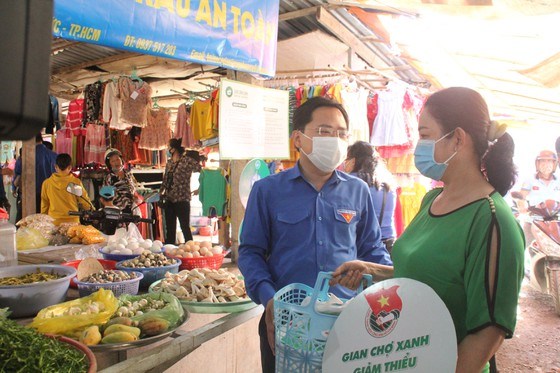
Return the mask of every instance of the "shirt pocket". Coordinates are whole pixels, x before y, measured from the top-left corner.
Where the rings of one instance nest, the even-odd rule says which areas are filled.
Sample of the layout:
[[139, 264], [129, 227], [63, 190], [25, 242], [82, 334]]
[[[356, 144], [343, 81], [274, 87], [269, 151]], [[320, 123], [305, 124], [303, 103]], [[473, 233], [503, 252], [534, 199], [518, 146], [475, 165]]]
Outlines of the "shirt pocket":
[[342, 242], [347, 241], [347, 243], [354, 242], [356, 237], [356, 231], [357, 223], [360, 219], [360, 215], [358, 211], [354, 208], [342, 207], [333, 207], [334, 221], [334, 234], [336, 238]]
[[279, 212], [277, 215], [277, 220], [281, 223], [285, 224], [294, 225], [299, 223], [305, 220], [310, 216], [310, 212], [309, 211], [301, 210], [297, 210], [295, 211], [283, 212]]

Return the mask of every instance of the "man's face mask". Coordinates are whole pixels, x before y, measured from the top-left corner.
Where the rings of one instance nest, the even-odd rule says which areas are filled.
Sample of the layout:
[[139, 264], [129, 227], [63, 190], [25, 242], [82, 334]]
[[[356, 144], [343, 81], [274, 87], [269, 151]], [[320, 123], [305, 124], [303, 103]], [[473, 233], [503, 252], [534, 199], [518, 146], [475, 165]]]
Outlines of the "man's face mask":
[[433, 140], [423, 139], [419, 140], [415, 149], [414, 156], [415, 165], [421, 174], [427, 177], [437, 181], [441, 180], [448, 165], [448, 162], [457, 154], [457, 150], [445, 161], [441, 163], [436, 162], [434, 156], [436, 144], [450, 134], [454, 132], [454, 130], [444, 135], [439, 140]]
[[302, 153], [306, 155], [311, 162], [320, 170], [324, 172], [332, 172], [343, 162], [346, 157], [348, 145], [348, 142], [338, 137], [322, 137], [316, 136], [311, 138], [300, 131], [301, 134], [313, 142], [313, 149], [311, 153], [307, 154], [301, 149]]

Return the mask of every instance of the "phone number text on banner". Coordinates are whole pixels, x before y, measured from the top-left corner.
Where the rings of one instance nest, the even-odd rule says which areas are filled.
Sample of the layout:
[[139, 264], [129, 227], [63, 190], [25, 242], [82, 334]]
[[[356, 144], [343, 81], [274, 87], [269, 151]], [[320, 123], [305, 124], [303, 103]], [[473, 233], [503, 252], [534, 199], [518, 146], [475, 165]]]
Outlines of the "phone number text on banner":
[[97, 44], [130, 51], [225, 67], [237, 70], [269, 76], [275, 75], [279, 0], [55, 0], [53, 24], [53, 34], [57, 37]]

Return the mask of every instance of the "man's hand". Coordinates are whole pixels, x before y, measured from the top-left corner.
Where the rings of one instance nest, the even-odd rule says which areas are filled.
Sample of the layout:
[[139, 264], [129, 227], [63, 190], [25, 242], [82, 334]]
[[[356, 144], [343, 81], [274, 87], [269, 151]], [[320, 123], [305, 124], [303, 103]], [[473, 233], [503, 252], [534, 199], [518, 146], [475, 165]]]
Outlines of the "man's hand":
[[265, 313], [265, 322], [266, 322], [268, 342], [273, 354], [275, 355], [275, 337], [274, 314], [274, 303], [273, 299], [270, 299], [266, 306]]
[[331, 286], [339, 284], [353, 290], [357, 289], [360, 284], [362, 280], [363, 275], [368, 273], [368, 268], [365, 262], [359, 260], [355, 260], [344, 263], [340, 266], [333, 272], [333, 276], [330, 282]]

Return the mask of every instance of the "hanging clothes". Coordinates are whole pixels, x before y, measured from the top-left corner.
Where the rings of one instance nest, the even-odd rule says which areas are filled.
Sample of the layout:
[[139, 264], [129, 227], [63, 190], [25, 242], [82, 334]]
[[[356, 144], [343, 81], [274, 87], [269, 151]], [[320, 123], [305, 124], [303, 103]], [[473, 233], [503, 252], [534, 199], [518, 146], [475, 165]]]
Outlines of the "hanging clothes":
[[84, 163], [99, 163], [103, 164], [105, 162], [104, 158], [104, 154], [107, 148], [106, 144], [105, 131], [105, 126], [96, 124], [89, 123], [86, 128], [85, 140], [84, 147]]
[[84, 128], [80, 128], [78, 132], [74, 134], [73, 148], [72, 157], [75, 166], [83, 166], [85, 163], [84, 159], [85, 141], [87, 130]]
[[143, 127], [147, 126], [147, 114], [148, 106], [151, 101], [151, 87], [146, 83], [142, 81], [134, 81], [126, 76], [119, 79], [118, 85], [119, 91], [118, 95], [121, 101], [121, 122], [134, 126]]
[[55, 142], [55, 151], [59, 154], [64, 153], [71, 154], [72, 150], [72, 143], [73, 137], [72, 130], [65, 128], [56, 131]]
[[58, 100], [54, 95], [49, 95], [49, 107], [50, 105], [49, 119], [45, 131], [48, 134], [52, 134], [61, 128], [59, 114], [59, 105]]
[[121, 131], [112, 129], [108, 132], [110, 132], [110, 141], [111, 147], [118, 149], [122, 153], [123, 161], [126, 162], [135, 159], [133, 140], [130, 135], [130, 132], [128, 135], [125, 131]]
[[348, 113], [349, 119], [349, 129], [352, 141], [362, 141], [369, 142], [370, 138], [369, 131], [369, 126], [367, 114], [367, 103], [369, 92], [361, 87], [358, 91], [341, 90], [340, 94], [342, 99], [342, 104]]
[[79, 129], [82, 128], [82, 122], [84, 114], [84, 99], [79, 98], [74, 100], [70, 101], [67, 114], [66, 121], [66, 127], [70, 129], [75, 133], [79, 133]]
[[202, 204], [203, 210], [203, 215], [210, 216], [213, 209], [215, 211], [216, 215], [221, 216], [223, 215], [226, 202], [226, 189], [227, 181], [223, 174], [221, 169], [202, 169], [199, 178], [199, 198]]
[[190, 121], [192, 127], [194, 138], [198, 141], [204, 140], [215, 137], [216, 135], [213, 130], [212, 125], [212, 102], [210, 99], [203, 101], [199, 100], [195, 100], [191, 108]]
[[187, 148], [191, 148], [200, 147], [200, 142], [195, 139], [192, 128], [190, 124], [190, 107], [188, 110], [186, 104], [179, 105], [173, 137], [182, 139], [181, 146]]
[[85, 108], [85, 114], [83, 122], [84, 127], [90, 123], [98, 123], [100, 116], [101, 108], [101, 104], [103, 85], [101, 82], [97, 82], [85, 86], [84, 90]]
[[102, 118], [104, 122], [109, 123], [109, 129], [126, 130], [132, 127], [130, 126], [132, 125], [122, 122], [120, 118], [121, 114], [121, 102], [119, 98], [119, 85], [117, 81], [110, 80], [106, 85], [103, 98], [103, 103]]
[[373, 126], [370, 143], [375, 146], [385, 146], [406, 144], [409, 140], [407, 134], [403, 110], [403, 106], [406, 90], [406, 85], [392, 81], [388, 85], [386, 90], [378, 92], [378, 111]]
[[138, 147], [141, 149], [158, 150], [166, 149], [171, 138], [171, 129], [169, 123], [170, 114], [168, 110], [160, 108], [161, 109], [148, 109], [147, 126], [143, 128]]
[[219, 129], [219, 90], [217, 89], [212, 92], [211, 96], [212, 118], [212, 128], [215, 134], [217, 134]]

